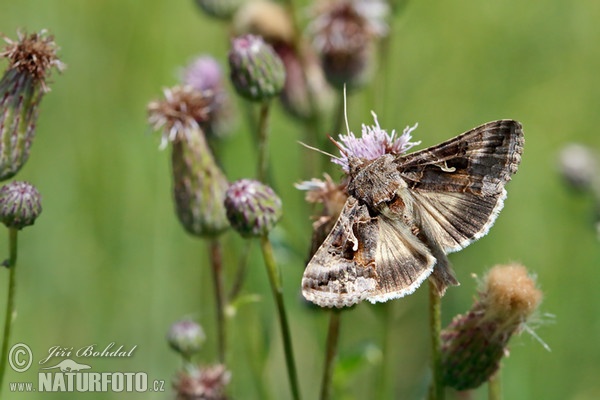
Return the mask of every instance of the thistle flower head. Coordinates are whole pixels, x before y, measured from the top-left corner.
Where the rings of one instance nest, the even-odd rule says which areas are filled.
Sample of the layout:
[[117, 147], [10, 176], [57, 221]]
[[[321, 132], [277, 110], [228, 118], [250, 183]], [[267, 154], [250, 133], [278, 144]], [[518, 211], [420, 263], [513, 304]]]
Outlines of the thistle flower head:
[[232, 227], [238, 231], [243, 237], [253, 237], [266, 235], [271, 231], [282, 216], [281, 204], [281, 200], [270, 187], [258, 181], [247, 179], [242, 179], [231, 184], [226, 194], [225, 203], [225, 207], [227, 211], [227, 216]]
[[315, 10], [315, 18], [309, 27], [315, 48], [320, 55], [326, 77], [333, 86], [341, 88], [345, 85], [351, 88], [359, 87], [366, 82], [371, 75], [374, 60], [374, 40], [386, 35], [387, 29], [384, 19], [388, 11], [387, 4], [381, 1], [349, 0], [334, 0], [320, 3]]
[[26, 182], [15, 181], [3, 186], [0, 190], [0, 221], [9, 228], [21, 229], [25, 227], [33, 224], [42, 211], [41, 202], [41, 196], [34, 186]]
[[225, 388], [229, 383], [231, 379], [231, 373], [226, 369], [224, 365], [216, 365], [214, 366], [200, 367], [192, 366], [180, 371], [173, 384], [177, 400], [226, 400]]
[[231, 45], [231, 49], [228, 56], [231, 73], [230, 74], [231, 80], [238, 94], [247, 99], [253, 101], [263, 101], [271, 98], [279, 94], [283, 87], [285, 80], [285, 69], [281, 60], [270, 45], [258, 36], [247, 34], [233, 39]]
[[46, 80], [49, 76], [53, 67], [60, 72], [66, 67], [58, 58], [56, 54], [59, 48], [54, 41], [53, 36], [49, 35], [46, 29], [42, 31], [28, 35], [18, 31], [18, 40], [14, 41], [4, 35], [3, 37], [7, 45], [4, 52], [0, 53], [0, 57], [5, 57], [10, 59], [8, 69], [14, 69], [21, 73], [29, 76], [40, 84], [44, 91], [50, 91], [46, 84]]
[[184, 358], [189, 359], [191, 356], [199, 351], [206, 338], [205, 334], [201, 326], [197, 323], [189, 319], [185, 319], [172, 324], [167, 334], [167, 340], [171, 348], [175, 351], [181, 354]]
[[389, 133], [380, 127], [376, 114], [372, 112], [374, 119], [375, 125], [370, 125], [362, 124], [362, 133], [360, 138], [356, 137], [352, 131], [345, 135], [339, 135], [340, 142], [336, 142], [341, 152], [341, 157], [333, 158], [331, 161], [341, 166], [346, 173], [350, 173], [350, 158], [356, 158], [367, 161], [373, 160], [385, 154], [403, 154], [414, 146], [420, 144], [420, 142], [411, 142], [412, 137], [411, 133], [417, 128], [418, 124], [416, 124], [412, 127], [407, 126], [399, 137], [394, 129]]
[[222, 70], [217, 60], [210, 56], [199, 56], [190, 63], [185, 69], [183, 75], [183, 83], [185, 86], [189, 86], [198, 91], [203, 92], [208, 90], [213, 91], [219, 88], [223, 85]]
[[573, 187], [580, 190], [586, 190], [591, 188], [595, 185], [599, 185], [596, 189], [600, 190], [600, 164], [597, 154], [590, 148], [581, 144], [575, 143], [570, 143], [563, 148], [559, 154], [559, 170], [564, 179]]
[[511, 336], [522, 329], [527, 321], [537, 309], [541, 301], [542, 295], [534, 280], [521, 265], [514, 264], [503, 266], [496, 266], [487, 274], [482, 283], [478, 299], [466, 314], [455, 317], [449, 326], [441, 332], [443, 377], [445, 384], [459, 390], [473, 389], [489, 379], [499, 368], [501, 359], [508, 352], [507, 345]]
[[50, 90], [47, 81], [53, 68], [61, 71], [65, 66], [57, 57], [56, 53], [58, 49], [51, 36], [45, 31], [28, 35], [19, 32], [17, 42], [5, 37], [3, 38], [8, 44], [5, 49], [0, 55], [9, 59], [9, 64], [0, 81], [0, 180], [6, 180], [15, 175], [24, 165], [28, 159], [35, 132], [40, 103], [44, 94]]
[[346, 182], [337, 185], [328, 174], [324, 174], [324, 180], [314, 178], [309, 181], [305, 181], [295, 185], [297, 189], [306, 191], [305, 200], [310, 203], [319, 203], [323, 204], [323, 209], [320, 216], [314, 217], [313, 230], [309, 259], [314, 255], [330, 232], [338, 218], [348, 197], [346, 190]]
[[188, 86], [201, 93], [206, 100], [206, 113], [201, 113], [201, 119], [196, 121], [208, 137], [217, 138], [222, 138], [231, 132], [232, 120], [233, 115], [231, 103], [226, 91], [223, 76], [222, 69], [219, 63], [211, 56], [199, 56], [187, 66], [183, 72], [182, 81], [184, 86]]
[[163, 150], [169, 142], [173, 142], [185, 139], [185, 136], [199, 129], [199, 122], [207, 121], [209, 117], [210, 103], [212, 99], [211, 95], [208, 91], [202, 92], [194, 89], [190, 86], [174, 86], [176, 87], [164, 89], [164, 99], [150, 102], [147, 107], [148, 113], [148, 121], [154, 129], [163, 131], [160, 147]]

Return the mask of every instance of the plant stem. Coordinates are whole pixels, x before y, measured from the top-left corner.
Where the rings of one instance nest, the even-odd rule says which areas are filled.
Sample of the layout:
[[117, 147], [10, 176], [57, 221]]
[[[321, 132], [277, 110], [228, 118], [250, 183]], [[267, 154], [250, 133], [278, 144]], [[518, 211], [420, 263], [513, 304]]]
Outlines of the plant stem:
[[337, 352], [337, 347], [339, 336], [341, 310], [337, 309], [330, 310], [330, 316], [328, 332], [326, 344], [326, 356], [323, 371], [320, 396], [320, 400], [326, 400], [330, 399], [331, 393], [331, 386]]
[[258, 125], [258, 169], [257, 174], [258, 180], [264, 182], [268, 175], [268, 122], [270, 102], [266, 101], [261, 104]]
[[250, 240], [245, 240], [243, 249], [239, 259], [237, 270], [234, 282], [228, 296], [229, 303], [233, 303], [241, 290], [246, 277], [246, 273], [248, 262], [252, 241]]
[[441, 339], [440, 335], [441, 331], [441, 297], [439, 296], [434, 284], [429, 280], [429, 294], [430, 316], [429, 314], [431, 341], [431, 350], [432, 382], [430, 389], [429, 396], [429, 400], [444, 400], [444, 387], [442, 379], [441, 348]]
[[275, 260], [272, 247], [267, 235], [261, 236], [261, 248], [271, 287], [274, 299], [276, 303], [280, 324], [286, 361], [288, 377], [290, 382], [293, 399], [298, 400], [301, 398], [299, 388], [294, 358], [290, 332], [283, 300], [283, 290], [281, 277], [277, 266]]
[[221, 243], [218, 238], [213, 238], [209, 244], [209, 250], [213, 283], [214, 289], [216, 310], [217, 328], [218, 354], [219, 363], [225, 363], [226, 357], [226, 332], [224, 310], [223, 270], [222, 259], [222, 252]]
[[500, 367], [493, 376], [489, 378], [488, 383], [488, 400], [501, 400], [502, 398], [501, 370]]
[[16, 316], [16, 306], [15, 302], [16, 284], [16, 271], [17, 249], [17, 242], [18, 230], [15, 228], [9, 228], [9, 258], [5, 265], [9, 271], [9, 279], [7, 299], [4, 330], [2, 349], [2, 353], [0, 361], [0, 394], [2, 390], [8, 355], [8, 347], [10, 339], [12, 324]]

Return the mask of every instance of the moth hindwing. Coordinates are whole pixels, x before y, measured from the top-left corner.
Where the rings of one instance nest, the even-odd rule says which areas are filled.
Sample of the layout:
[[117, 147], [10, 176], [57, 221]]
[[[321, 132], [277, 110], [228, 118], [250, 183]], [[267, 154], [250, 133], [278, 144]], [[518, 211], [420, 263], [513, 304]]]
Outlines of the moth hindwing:
[[502, 208], [506, 193], [504, 186], [516, 171], [521, 160], [524, 142], [521, 124], [513, 120], [498, 120], [479, 126], [443, 143], [406, 155], [385, 154], [373, 160], [350, 158], [350, 170], [347, 190], [349, 196], [335, 225], [306, 267], [302, 281], [302, 291], [305, 298], [319, 306], [330, 307], [350, 306], [365, 300], [376, 302], [402, 297], [411, 293], [429, 276], [442, 295], [447, 286], [458, 284], [446, 256], [450, 252], [458, 251], [486, 234]]

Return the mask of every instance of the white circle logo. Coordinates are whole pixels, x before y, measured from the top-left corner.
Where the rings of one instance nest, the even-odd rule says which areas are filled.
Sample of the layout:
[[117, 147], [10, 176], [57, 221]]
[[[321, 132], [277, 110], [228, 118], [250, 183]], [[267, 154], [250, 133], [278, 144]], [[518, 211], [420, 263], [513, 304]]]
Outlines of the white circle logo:
[[33, 355], [30, 347], [23, 343], [19, 343], [12, 346], [9, 352], [8, 359], [10, 365], [13, 370], [20, 373], [28, 370], [32, 363]]

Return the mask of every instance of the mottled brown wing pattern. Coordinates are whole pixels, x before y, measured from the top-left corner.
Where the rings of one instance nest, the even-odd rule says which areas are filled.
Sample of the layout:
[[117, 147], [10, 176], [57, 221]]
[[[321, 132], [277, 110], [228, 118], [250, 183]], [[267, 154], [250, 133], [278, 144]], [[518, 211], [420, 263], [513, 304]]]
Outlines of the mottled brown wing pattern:
[[402, 178], [406, 182], [415, 205], [417, 223], [427, 229], [434, 239], [447, 253], [459, 250], [486, 234], [494, 222], [503, 205], [506, 194], [504, 186], [516, 171], [521, 160], [524, 141], [521, 124], [513, 120], [500, 120], [487, 123], [443, 143], [396, 159], [398, 169]]
[[390, 220], [383, 216], [371, 217], [366, 206], [360, 205], [355, 198], [350, 197], [333, 229], [306, 267], [302, 283], [303, 294], [306, 299], [322, 307], [344, 307], [353, 305], [365, 300], [373, 302], [397, 298], [412, 293], [431, 272], [435, 261], [424, 244], [411, 234], [409, 229], [399, 221]]

